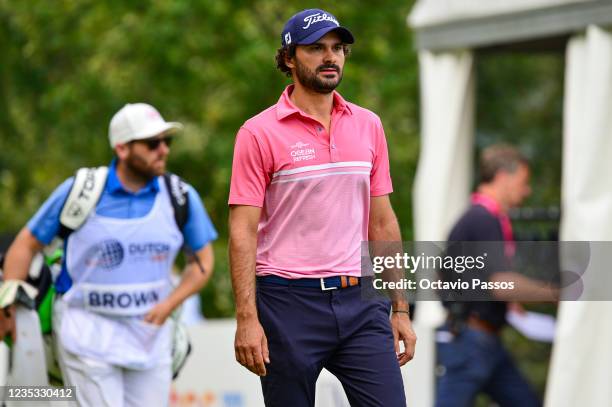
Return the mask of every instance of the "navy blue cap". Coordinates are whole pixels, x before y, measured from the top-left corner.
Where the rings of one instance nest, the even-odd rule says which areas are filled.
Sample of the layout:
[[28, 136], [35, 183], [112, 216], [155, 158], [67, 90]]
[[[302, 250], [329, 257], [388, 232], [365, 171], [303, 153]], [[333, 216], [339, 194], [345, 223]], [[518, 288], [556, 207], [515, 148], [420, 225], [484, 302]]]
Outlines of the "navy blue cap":
[[312, 44], [331, 31], [336, 31], [344, 43], [350, 44], [354, 43], [354, 38], [350, 31], [346, 28], [341, 26], [338, 21], [332, 14], [320, 9], [306, 9], [292, 16], [286, 23], [281, 35], [281, 43], [283, 47], [290, 44]]

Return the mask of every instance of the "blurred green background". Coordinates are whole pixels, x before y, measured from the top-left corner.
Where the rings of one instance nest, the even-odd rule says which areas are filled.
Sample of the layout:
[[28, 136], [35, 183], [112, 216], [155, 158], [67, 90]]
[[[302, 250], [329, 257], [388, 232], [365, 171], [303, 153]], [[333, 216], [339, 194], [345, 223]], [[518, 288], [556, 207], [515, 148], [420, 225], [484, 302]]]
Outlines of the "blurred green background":
[[[15, 234], [33, 214], [55, 187], [79, 167], [108, 164], [112, 157], [106, 133], [111, 116], [125, 103], [143, 101], [155, 105], [166, 119], [180, 121], [186, 125], [185, 134], [174, 143], [169, 168], [189, 181], [200, 193], [221, 237], [215, 245], [217, 260], [214, 278], [202, 295], [206, 317], [226, 317], [234, 315], [227, 261], [227, 204], [233, 144], [236, 131], [246, 119], [275, 103], [289, 80], [275, 69], [274, 58], [283, 24], [295, 11], [318, 6], [333, 12], [357, 37], [339, 91], [349, 100], [376, 112], [385, 124], [395, 191], [391, 197], [406, 241], [413, 238], [411, 191], [419, 150], [419, 78], [417, 54], [413, 47], [413, 35], [405, 22], [414, 1], [322, 1], [317, 3], [289, 0], [228, 1], [200, 0], [115, 1], [61, 0], [50, 2], [0, 0], [0, 234]], [[477, 55], [477, 150], [494, 142], [505, 141], [519, 145], [532, 159], [534, 193], [528, 204], [532, 206], [560, 205], [561, 115], [563, 80], [563, 54], [492, 53]], [[517, 335], [509, 334], [508, 339], [542, 392], [549, 347], [534, 347]]]

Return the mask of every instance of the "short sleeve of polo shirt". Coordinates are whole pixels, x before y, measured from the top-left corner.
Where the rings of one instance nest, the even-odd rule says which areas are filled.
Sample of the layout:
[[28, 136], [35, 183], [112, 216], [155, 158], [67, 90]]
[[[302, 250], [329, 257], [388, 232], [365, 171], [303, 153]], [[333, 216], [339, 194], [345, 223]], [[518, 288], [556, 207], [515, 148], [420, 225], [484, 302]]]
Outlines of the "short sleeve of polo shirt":
[[60, 213], [67, 198], [74, 181], [74, 177], [70, 177], [57, 187], [55, 190], [34, 215], [27, 224], [27, 227], [36, 239], [43, 244], [49, 244], [58, 233], [60, 228]]
[[186, 243], [192, 250], [197, 251], [204, 247], [209, 243], [217, 239], [218, 235], [216, 230], [211, 220], [199, 195], [193, 187], [189, 184], [188, 188], [189, 200], [189, 213], [187, 221], [183, 229], [183, 233]]
[[271, 166], [270, 162], [271, 158], [264, 154], [264, 150], [253, 133], [244, 127], [241, 127], [236, 137], [233, 160], [229, 199], [229, 205], [244, 205], [262, 207], [264, 200], [266, 188], [270, 181], [270, 177], [269, 172], [265, 169]]
[[390, 172], [388, 149], [384, 130], [380, 120], [377, 116], [374, 138], [374, 146], [375, 146], [372, 170], [370, 178], [370, 196], [380, 196], [390, 194], [393, 190]]

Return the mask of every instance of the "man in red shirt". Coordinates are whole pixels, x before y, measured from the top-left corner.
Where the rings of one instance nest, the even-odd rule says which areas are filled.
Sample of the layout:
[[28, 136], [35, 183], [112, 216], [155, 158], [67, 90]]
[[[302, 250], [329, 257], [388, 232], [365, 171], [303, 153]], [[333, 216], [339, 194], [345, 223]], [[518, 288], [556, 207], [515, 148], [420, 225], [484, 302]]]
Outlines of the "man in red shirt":
[[[458, 274], [464, 282], [474, 278], [483, 278], [493, 283], [511, 282], [517, 286], [511, 290], [494, 290], [484, 299], [485, 290], [457, 290], [459, 300], [446, 300], [445, 305], [449, 310], [448, 321], [438, 334], [437, 348], [438, 366], [438, 379], [436, 391], [436, 407], [467, 407], [472, 406], [478, 393], [484, 392], [502, 406], [538, 406], [542, 403], [517, 368], [501, 340], [501, 331], [506, 323], [506, 313], [509, 304], [520, 307], [515, 301], [531, 298], [538, 301], [551, 301], [558, 298], [558, 290], [545, 283], [526, 277], [513, 269], [513, 259], [516, 249], [508, 210], [521, 204], [531, 191], [529, 184], [530, 171], [526, 158], [515, 148], [505, 145], [493, 145], [483, 151], [480, 162], [480, 182], [476, 192], [472, 196], [472, 204], [457, 222], [450, 233], [448, 253], [453, 255], [484, 253], [488, 255], [485, 270], [468, 274]], [[445, 270], [444, 274], [454, 275], [452, 270]]]

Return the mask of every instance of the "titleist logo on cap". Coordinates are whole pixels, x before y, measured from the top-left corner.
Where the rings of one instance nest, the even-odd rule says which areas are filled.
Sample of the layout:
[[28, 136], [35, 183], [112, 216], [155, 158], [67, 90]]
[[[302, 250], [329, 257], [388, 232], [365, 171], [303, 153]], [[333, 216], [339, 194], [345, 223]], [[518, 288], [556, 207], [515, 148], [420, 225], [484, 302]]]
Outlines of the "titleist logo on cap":
[[334, 15], [324, 10], [318, 9], [307, 9], [299, 12], [292, 16], [286, 23], [281, 34], [281, 43], [283, 47], [292, 44], [306, 45], [314, 43], [331, 31], [335, 31], [343, 43], [350, 44], [354, 43], [354, 39], [349, 30], [341, 25]]
[[307, 24], [301, 28], [305, 30], [307, 29], [312, 25], [322, 21], [329, 21], [333, 23], [337, 26], [339, 26], [339, 24], [337, 20], [332, 16], [325, 13], [321, 14], [322, 13], [317, 13], [305, 17], [303, 21]]

